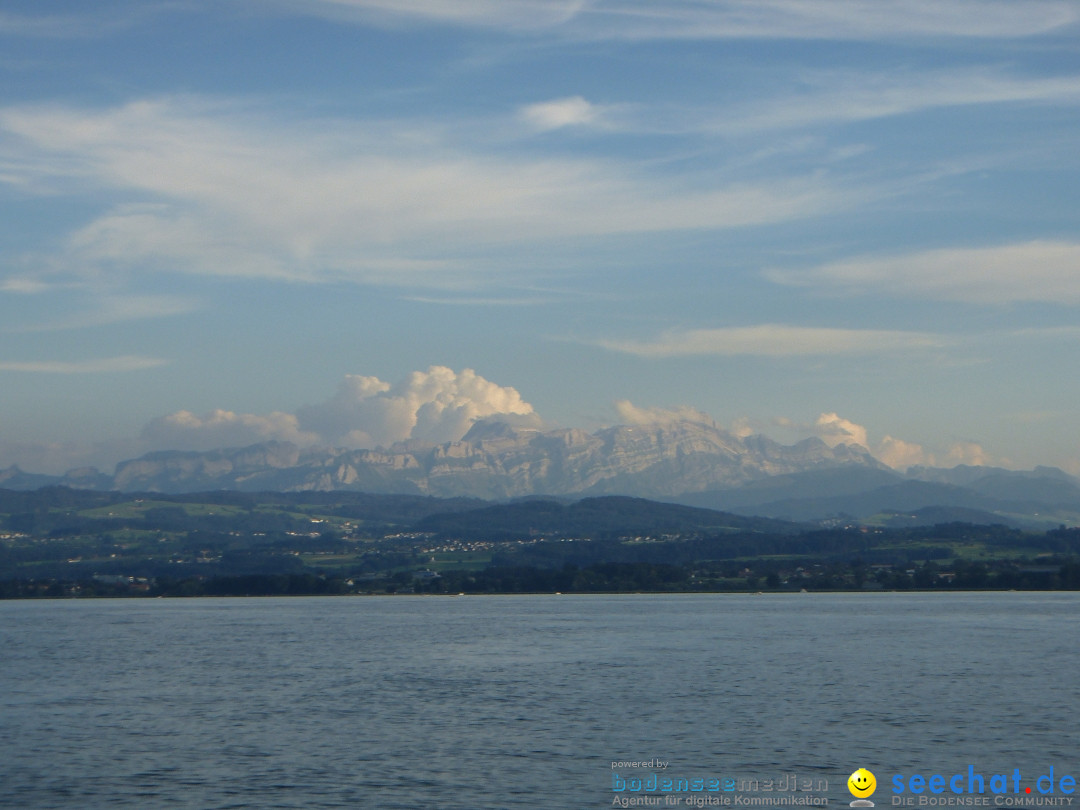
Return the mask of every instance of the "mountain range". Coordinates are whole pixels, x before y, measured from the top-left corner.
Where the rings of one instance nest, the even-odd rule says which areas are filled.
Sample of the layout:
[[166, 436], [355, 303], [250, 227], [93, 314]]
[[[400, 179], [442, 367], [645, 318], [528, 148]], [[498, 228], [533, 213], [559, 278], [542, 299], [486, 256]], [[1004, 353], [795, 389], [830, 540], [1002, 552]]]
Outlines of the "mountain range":
[[76, 469], [61, 476], [27, 474], [15, 467], [0, 471], [0, 488], [26, 490], [55, 484], [80, 489], [176, 493], [216, 490], [265, 491], [318, 491], [341, 490], [504, 500], [523, 497], [623, 495], [664, 500], [736, 513], [801, 521], [850, 519], [898, 526], [950, 520], [1030, 526], [1076, 522], [1080, 515], [1080, 481], [1055, 468], [1015, 471], [988, 467], [910, 468], [905, 475], [884, 465], [860, 445], [829, 445], [816, 437], [787, 446], [760, 435], [739, 437], [710, 423], [691, 420], [610, 427], [591, 433], [575, 429], [544, 431], [488, 420], [477, 422], [460, 441], [436, 445], [411, 442], [373, 450], [302, 448], [282, 441], [202, 452], [162, 451], [119, 463], [112, 475], [93, 468]]

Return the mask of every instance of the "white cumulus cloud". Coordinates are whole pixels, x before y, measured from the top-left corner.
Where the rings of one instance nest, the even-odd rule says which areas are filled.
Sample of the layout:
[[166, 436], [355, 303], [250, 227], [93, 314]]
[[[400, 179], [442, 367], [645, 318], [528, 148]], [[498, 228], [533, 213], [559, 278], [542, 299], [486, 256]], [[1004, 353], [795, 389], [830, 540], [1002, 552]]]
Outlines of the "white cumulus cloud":
[[245, 446], [271, 440], [287, 441], [301, 445], [309, 445], [317, 442], [317, 435], [299, 430], [296, 416], [288, 413], [274, 412], [268, 415], [242, 414], [220, 409], [216, 409], [202, 416], [183, 410], [153, 420], [144, 427], [140, 438], [154, 449], [208, 450], [217, 448]]
[[581, 96], [576, 96], [523, 106], [519, 112], [520, 118], [533, 128], [543, 131], [578, 125], [587, 125], [595, 122], [599, 116], [599, 111], [596, 107]]
[[932, 451], [917, 443], [905, 441], [887, 434], [878, 442], [871, 444], [867, 428], [833, 413], [821, 413], [811, 430], [831, 447], [840, 444], [857, 445], [870, 451], [873, 456], [892, 468], [902, 471], [915, 465], [951, 467], [961, 464], [983, 467], [997, 462], [979, 443], [971, 441], [957, 441], [943, 452]]
[[814, 426], [816, 434], [827, 444], [832, 447], [842, 444], [853, 444], [869, 449], [866, 428], [840, 416], [836, 413], [822, 413], [818, 418]]
[[266, 416], [219, 409], [200, 416], [185, 409], [153, 420], [142, 430], [141, 439], [147, 449], [205, 450], [222, 447], [244, 446], [270, 440], [288, 441], [301, 446], [325, 445], [358, 449], [385, 446], [410, 439], [438, 443], [460, 440], [476, 420], [500, 415], [539, 422], [534, 410], [514, 388], [495, 384], [468, 368], [460, 372], [436, 365], [425, 371], [416, 371], [394, 386], [373, 376], [346, 375], [335, 394], [324, 402], [300, 407], [295, 414], [276, 411]]
[[979, 443], [971, 441], [963, 441], [952, 444], [944, 459], [944, 466], [949, 467], [959, 465], [982, 466], [991, 465], [995, 462]]
[[[812, 422], [795, 421], [784, 417], [775, 417], [769, 420], [746, 417], [737, 418], [732, 423], [731, 432], [740, 438], [746, 438], [752, 435], [768, 435], [779, 429], [782, 443], [799, 441], [808, 437], [818, 437], [830, 447], [845, 444], [862, 448], [887, 466], [902, 472], [913, 466], [950, 467], [962, 464], [980, 466], [1004, 463], [1002, 459], [993, 458], [979, 443], [971, 441], [958, 441], [943, 449], [931, 450], [920, 444], [903, 440], [887, 434], [880, 441], [872, 440], [868, 428], [834, 412], [823, 412]], [[615, 403], [616, 410], [625, 424], [661, 424], [685, 420], [713, 425], [717, 424], [709, 415], [688, 406], [670, 409], [652, 408], [639, 408], [625, 399]]]
[[347, 376], [334, 396], [326, 402], [302, 408], [297, 412], [302, 426], [318, 433], [325, 442], [338, 446], [361, 447], [383, 446], [410, 439], [440, 443], [460, 439], [477, 419], [503, 414], [534, 415], [533, 407], [523, 399], [515, 388], [502, 386], [487, 380], [471, 369], [458, 372], [444, 366], [432, 366], [426, 371], [416, 371], [394, 386], [372, 377]]
[[1005, 463], [1004, 460], [994, 458], [978, 443], [970, 441], [955, 442], [943, 451], [933, 452], [916, 443], [909, 442], [886, 435], [873, 451], [874, 456], [892, 468], [903, 471], [912, 466], [921, 466], [950, 468], [958, 465], [983, 466]]
[[933, 464], [933, 458], [921, 445], [886, 435], [877, 446], [874, 452], [875, 457], [890, 467], [899, 470], [904, 470], [912, 466]]

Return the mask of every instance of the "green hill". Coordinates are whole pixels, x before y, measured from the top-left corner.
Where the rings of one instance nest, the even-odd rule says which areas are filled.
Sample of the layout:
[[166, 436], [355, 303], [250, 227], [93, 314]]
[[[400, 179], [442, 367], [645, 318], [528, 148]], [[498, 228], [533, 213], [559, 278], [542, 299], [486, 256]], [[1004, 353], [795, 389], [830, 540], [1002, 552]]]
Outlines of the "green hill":
[[529, 535], [581, 537], [586, 536], [647, 535], [686, 533], [765, 532], [776, 534], [794, 534], [806, 528], [789, 522], [764, 518], [748, 517], [707, 509], [621, 496], [606, 496], [579, 500], [569, 504], [554, 500], [531, 500], [491, 506], [448, 514], [433, 514], [419, 521], [415, 530], [441, 535], [497, 540]]

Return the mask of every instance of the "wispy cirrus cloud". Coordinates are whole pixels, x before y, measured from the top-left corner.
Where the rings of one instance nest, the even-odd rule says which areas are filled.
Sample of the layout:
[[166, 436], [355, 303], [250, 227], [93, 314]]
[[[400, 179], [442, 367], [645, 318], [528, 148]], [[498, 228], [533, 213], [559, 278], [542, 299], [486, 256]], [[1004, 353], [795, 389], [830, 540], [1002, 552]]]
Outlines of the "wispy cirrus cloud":
[[835, 72], [804, 75], [800, 93], [786, 92], [768, 100], [753, 102], [725, 113], [724, 117], [703, 119], [696, 125], [703, 131], [734, 133], [794, 129], [880, 119], [935, 109], [950, 109], [979, 105], [1017, 103], [1040, 104], [1080, 104], [1080, 75], [1068, 75], [1032, 77], [1011, 75], [999, 69], [981, 67], [960, 69], [901, 72], [878, 74]]
[[606, 349], [640, 356], [661, 358], [694, 355], [788, 357], [839, 355], [857, 355], [932, 349], [943, 346], [947, 341], [943, 336], [920, 332], [794, 326], [782, 324], [762, 324], [753, 326], [670, 331], [652, 340], [602, 340], [595, 343]]
[[845, 294], [875, 294], [983, 304], [1003, 304], [1013, 302], [1041, 302], [1074, 305], [1080, 303], [1080, 243], [1038, 240], [1023, 243], [986, 247], [940, 249], [885, 257], [864, 257], [826, 264], [806, 270], [768, 269], [764, 276], [777, 283]]
[[164, 359], [137, 355], [125, 355], [113, 357], [76, 361], [0, 361], [0, 372], [15, 372], [41, 374], [83, 374], [116, 373], [139, 371], [166, 365], [169, 361]]
[[916, 37], [973, 37], [1014, 38], [1046, 33], [1075, 24], [1080, 16], [1075, 6], [1055, 0], [1020, 5], [998, 1], [960, 0], [946, 4], [925, 0], [904, 0], [881, 4], [872, 0], [743, 0], [678, 0], [660, 5], [646, 0], [599, 0], [573, 20], [595, 36], [615, 38], [650, 39], [663, 37], [692, 39], [763, 38], [865, 40]]
[[0, 36], [11, 36], [41, 38], [81, 38], [102, 28], [100, 18], [89, 16], [48, 14], [42, 15], [31, 15], [0, 11]]
[[[723, 108], [659, 103], [596, 103], [577, 95], [521, 106], [517, 118], [531, 129], [542, 133], [561, 129], [670, 136], [731, 137], [813, 130], [941, 110], [955, 112], [964, 108], [989, 105], [1080, 106], [1080, 75], [1033, 76], [1017, 75], [999, 67], [980, 66], [961, 68], [896, 71], [875, 74], [864, 70], [856, 72], [838, 70], [801, 73], [794, 90], [787, 84], [773, 92], [763, 91], [757, 99], [727, 103]], [[843, 147], [849, 153], [866, 147]]]
[[19, 167], [24, 186], [40, 185], [52, 192], [88, 190], [122, 201], [67, 237], [67, 255], [56, 260], [112, 273], [128, 269], [312, 281], [342, 279], [371, 283], [407, 283], [476, 272], [467, 257], [485, 249], [584, 238], [695, 229], [723, 229], [808, 218], [850, 207], [861, 196], [818, 175], [766, 179], [752, 183], [708, 185], [699, 175], [656, 175], [603, 159], [496, 154], [400, 123], [313, 122], [305, 127], [198, 99], [166, 98], [102, 110], [82, 110], [56, 106], [12, 107], [0, 110], [0, 137], [7, 165]]
[[900, 0], [888, 3], [862, 0], [671, 0], [661, 3], [643, 0], [406, 0], [282, 0], [294, 12], [373, 21], [416, 21], [527, 32], [543, 32], [584, 39], [691, 39], [770, 38], [860, 40], [935, 37], [1017, 38], [1049, 33], [1076, 24], [1080, 16], [1077, 6], [1064, 0], [1033, 0], [1021, 4], [994, 0], [954, 0], [948, 4], [926, 0]]
[[710, 415], [690, 406], [684, 406], [676, 408], [642, 407], [636, 406], [628, 400], [619, 400], [614, 403], [614, 408], [621, 422], [626, 424], [637, 425], [676, 423], [682, 421], [687, 421], [701, 423], [712, 426], [717, 426], [716, 422]]
[[111, 3], [103, 0], [84, 13], [52, 13], [32, 14], [0, 11], [0, 37], [7, 36], [41, 39], [87, 39], [109, 34], [147, 20], [159, 14], [180, 10], [191, 10], [191, 4], [180, 0], [149, 0], [134, 4]]
[[403, 21], [414, 21], [462, 26], [503, 29], [520, 32], [548, 28], [565, 24], [589, 5], [590, 0], [313, 0], [281, 0], [278, 5], [289, 8], [296, 13], [331, 17], [335, 19], [356, 20], [364, 22], [399, 24]]
[[54, 286], [38, 279], [26, 277], [13, 276], [8, 278], [0, 280], [0, 292], [21, 295], [36, 295], [52, 290]]
[[565, 302], [566, 298], [561, 296], [533, 296], [479, 297], [412, 295], [405, 295], [402, 299], [419, 303], [446, 306], [484, 307], [511, 307], [540, 306]]
[[107, 294], [103, 295], [91, 294], [88, 300], [72, 313], [62, 316], [54, 316], [31, 323], [21, 324], [9, 323], [0, 328], [0, 332], [19, 332], [23, 333], [60, 331], [102, 326], [138, 320], [156, 319], [190, 313], [198, 308], [198, 303], [191, 297], [168, 295]]

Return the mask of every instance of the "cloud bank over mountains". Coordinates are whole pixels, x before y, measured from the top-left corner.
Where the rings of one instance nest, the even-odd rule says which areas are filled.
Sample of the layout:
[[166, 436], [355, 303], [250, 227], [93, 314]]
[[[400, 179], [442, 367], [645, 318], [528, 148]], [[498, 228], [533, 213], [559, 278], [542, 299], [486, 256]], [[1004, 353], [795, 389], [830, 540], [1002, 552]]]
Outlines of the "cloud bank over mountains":
[[[414, 371], [393, 385], [374, 376], [347, 374], [329, 399], [297, 408], [295, 413], [276, 411], [266, 414], [241, 413], [219, 408], [200, 415], [184, 409], [150, 420], [137, 437], [95, 444], [69, 443], [44, 446], [25, 444], [0, 446], [0, 469], [14, 463], [30, 472], [62, 473], [77, 466], [93, 465], [102, 468], [149, 452], [174, 450], [198, 452], [248, 446], [270, 441], [289, 442], [302, 448], [325, 447], [353, 450], [385, 448], [404, 441], [434, 445], [460, 441], [478, 420], [493, 419], [526, 428], [541, 429], [547, 427], [532, 405], [513, 387], [500, 385], [467, 368], [459, 372], [444, 366], [431, 366], [425, 371]], [[865, 450], [884, 463], [900, 471], [915, 465], [935, 466], [984, 465], [1003, 461], [991, 458], [976, 442], [959, 442], [939, 453], [888, 435], [875, 442], [866, 427], [832, 412], [821, 414], [813, 423], [802, 423], [778, 416], [767, 422], [743, 417], [726, 427], [701, 410], [686, 406], [673, 408], [641, 407], [622, 399], [612, 403], [617, 424], [637, 426], [672, 426], [686, 422], [728, 431], [738, 437], [779, 432], [787, 442], [816, 436], [832, 449], [845, 444]]]
[[141, 439], [154, 449], [207, 450], [222, 447], [244, 446], [270, 440], [287, 441], [302, 446], [324, 445], [354, 449], [368, 449], [410, 440], [442, 444], [462, 438], [477, 419], [495, 416], [522, 417], [539, 425], [539, 418], [515, 388], [496, 385], [468, 368], [459, 373], [444, 366], [432, 366], [426, 371], [414, 371], [394, 386], [373, 376], [347, 375], [329, 400], [299, 408], [296, 414], [274, 412], [267, 415], [241, 414], [219, 409], [202, 416], [183, 410], [152, 420], [142, 431]]
[[1052, 464], [1080, 474], [1080, 333], [1080, 48], [1080, 5], [1074, 0], [442, 0], [109, 1], [84, 4], [7, 0], [0, 7], [0, 333], [0, 464], [41, 471], [111, 464], [157, 450], [212, 451], [281, 440], [312, 456], [327, 445], [348, 454], [414, 441], [399, 454], [472, 453], [513, 433], [498, 426], [475, 430], [476, 444], [421, 450], [418, 445], [461, 439], [478, 418], [541, 424], [581, 436], [617, 435], [645, 448], [653, 435], [710, 435], [733, 452], [801, 441], [824, 458], [873, 455], [890, 465]]
[[840, 444], [849, 444], [865, 448], [876, 458], [894, 469], [904, 470], [912, 466], [954, 466], [962, 464], [977, 466], [984, 466], [995, 462], [978, 443], [967, 441], [953, 443], [944, 453], [930, 452], [921, 445], [886, 435], [879, 441], [873, 444], [869, 441], [867, 428], [842, 417], [835, 413], [822, 413], [812, 427], [816, 435], [832, 448]]

